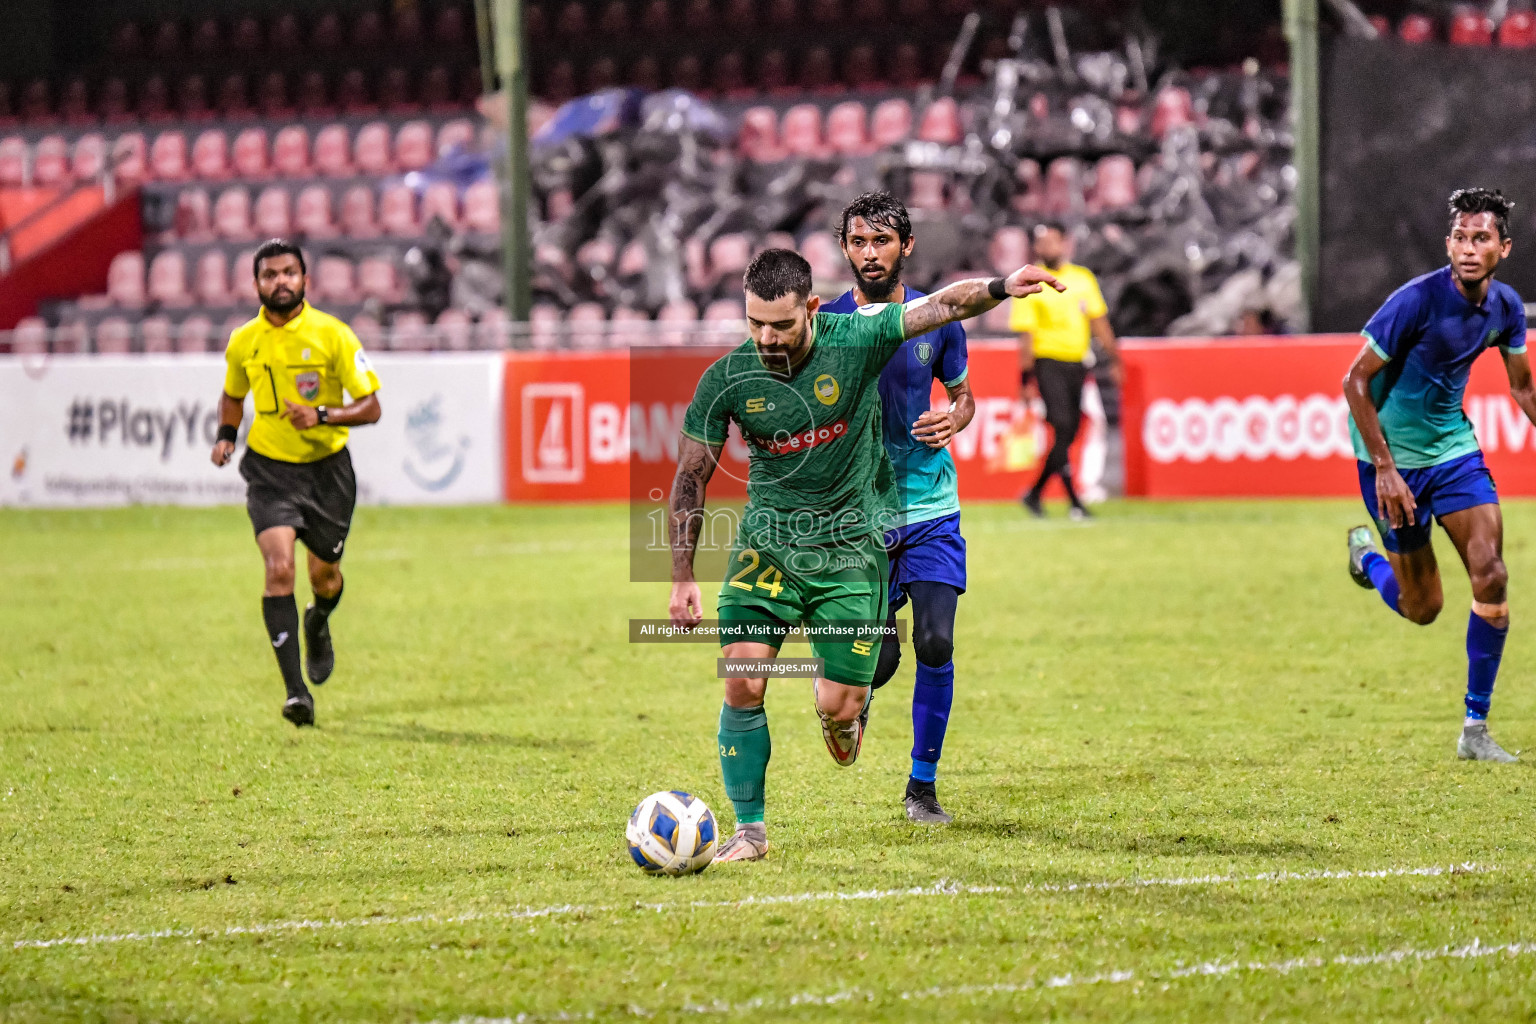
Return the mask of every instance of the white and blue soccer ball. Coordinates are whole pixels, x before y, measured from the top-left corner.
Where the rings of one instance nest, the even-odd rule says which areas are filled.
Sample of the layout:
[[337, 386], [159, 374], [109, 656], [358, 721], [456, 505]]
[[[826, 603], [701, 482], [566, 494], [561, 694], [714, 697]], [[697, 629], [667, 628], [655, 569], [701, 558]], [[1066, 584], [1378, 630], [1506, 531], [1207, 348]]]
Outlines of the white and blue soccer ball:
[[643, 799], [630, 817], [625, 830], [630, 857], [646, 873], [679, 876], [700, 872], [707, 867], [715, 855], [718, 835], [714, 814], [701, 799], [681, 791], [662, 791]]

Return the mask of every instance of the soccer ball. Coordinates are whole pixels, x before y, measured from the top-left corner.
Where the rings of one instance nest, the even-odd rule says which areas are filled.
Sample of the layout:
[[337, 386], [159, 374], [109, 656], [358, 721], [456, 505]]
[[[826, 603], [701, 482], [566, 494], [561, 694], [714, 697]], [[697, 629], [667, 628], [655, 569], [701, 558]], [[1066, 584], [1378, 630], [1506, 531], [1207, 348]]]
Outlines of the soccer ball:
[[626, 829], [626, 837], [631, 858], [645, 873], [677, 876], [696, 873], [705, 869], [714, 857], [717, 843], [717, 829], [713, 814], [701, 799], [680, 791], [663, 791], [651, 795], [642, 800], [630, 817]]

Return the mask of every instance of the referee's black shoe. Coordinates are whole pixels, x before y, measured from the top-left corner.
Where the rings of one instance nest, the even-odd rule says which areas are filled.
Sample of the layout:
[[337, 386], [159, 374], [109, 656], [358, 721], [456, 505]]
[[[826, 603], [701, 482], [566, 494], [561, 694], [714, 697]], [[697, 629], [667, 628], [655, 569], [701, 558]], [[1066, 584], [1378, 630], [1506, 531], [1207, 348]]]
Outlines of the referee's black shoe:
[[322, 685], [334, 671], [335, 655], [329, 630], [328, 618], [312, 604], [306, 608], [303, 621], [307, 675], [311, 684]]
[[298, 727], [313, 726], [314, 722], [314, 703], [313, 698], [309, 693], [288, 698], [283, 707], [282, 712], [283, 717]]

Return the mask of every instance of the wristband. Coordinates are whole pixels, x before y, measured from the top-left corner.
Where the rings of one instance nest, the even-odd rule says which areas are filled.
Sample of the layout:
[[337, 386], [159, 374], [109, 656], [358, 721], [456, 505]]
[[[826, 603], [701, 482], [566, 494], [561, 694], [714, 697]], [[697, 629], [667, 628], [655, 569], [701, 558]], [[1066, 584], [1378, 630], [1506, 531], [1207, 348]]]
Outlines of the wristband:
[[219, 442], [227, 441], [233, 444], [237, 442], [238, 434], [237, 427], [232, 425], [224, 424], [220, 424], [217, 429], [216, 434], [216, 441]]
[[329, 411], [327, 407], [323, 406], [316, 407], [317, 417], [317, 423], [323, 425], [329, 423]]
[[989, 295], [994, 299], [1000, 302], [1009, 297], [1006, 288], [1006, 278], [1002, 277], [994, 277], [988, 281], [987, 287]]

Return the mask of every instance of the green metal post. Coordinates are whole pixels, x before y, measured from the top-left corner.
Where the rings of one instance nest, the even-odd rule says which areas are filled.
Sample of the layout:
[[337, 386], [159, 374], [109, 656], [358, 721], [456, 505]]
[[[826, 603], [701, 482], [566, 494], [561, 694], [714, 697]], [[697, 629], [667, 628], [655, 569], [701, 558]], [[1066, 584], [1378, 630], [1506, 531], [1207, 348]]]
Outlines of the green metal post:
[[1290, 51], [1292, 117], [1294, 137], [1294, 164], [1297, 174], [1297, 203], [1295, 227], [1296, 253], [1302, 280], [1304, 323], [1295, 326], [1301, 330], [1311, 330], [1317, 307], [1319, 275], [1321, 174], [1320, 104], [1321, 100], [1318, 7], [1318, 0], [1284, 0], [1285, 29]]
[[501, 184], [502, 238], [506, 294], [505, 306], [510, 319], [515, 322], [527, 322], [531, 308], [529, 211], [530, 189], [529, 154], [527, 130], [528, 74], [523, 52], [522, 0], [494, 0], [496, 62], [507, 107], [508, 148]]

